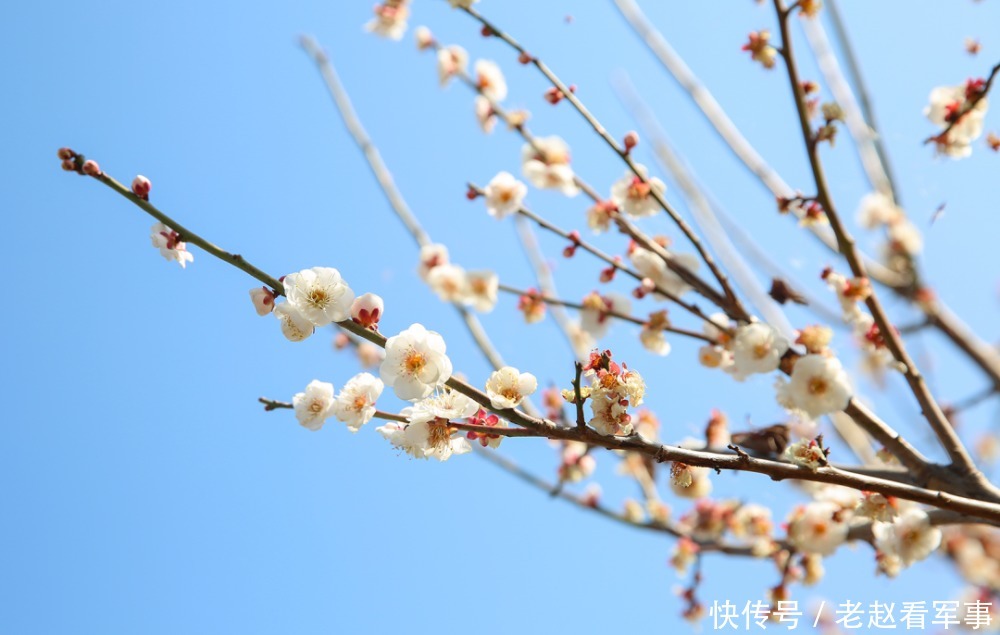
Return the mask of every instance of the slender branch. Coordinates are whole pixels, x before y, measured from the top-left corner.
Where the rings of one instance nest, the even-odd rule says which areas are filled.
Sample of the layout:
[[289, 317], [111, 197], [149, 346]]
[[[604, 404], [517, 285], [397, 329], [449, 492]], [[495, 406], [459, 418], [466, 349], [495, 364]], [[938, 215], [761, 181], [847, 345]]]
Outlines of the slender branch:
[[[952, 461], [952, 465], [962, 475], [971, 477], [986, 490], [994, 489], [976, 468], [973, 460], [930, 392], [921, 374], [907, 352], [900, 337], [889, 320], [882, 306], [877, 293], [873, 292], [865, 302], [877, 325], [880, 333], [893, 357], [903, 365], [905, 377], [928, 422]], [[856, 247], [853, 238], [841, 221], [833, 202], [819, 155], [818, 145], [811, 129], [805, 98], [798, 73], [788, 23], [788, 14], [782, 0], [774, 0], [774, 7], [779, 16], [779, 25], [782, 41], [782, 54], [796, 105], [801, 130], [817, 192], [817, 199], [828, 217], [832, 229], [837, 238], [839, 249], [846, 260], [854, 276], [867, 277], [868, 273]]]
[[[347, 92], [343, 86], [329, 57], [315, 40], [308, 36], [303, 36], [299, 42], [316, 64], [347, 130], [364, 157], [369, 168], [379, 185], [392, 209], [420, 248], [432, 243], [430, 237], [408, 205], [395, 183], [389, 170], [356, 113]], [[477, 316], [469, 308], [457, 303], [452, 303], [480, 351], [495, 370], [505, 366], [504, 360], [489, 338]]]
[[576, 415], [576, 423], [578, 428], [583, 428], [587, 425], [584, 409], [584, 399], [582, 393], [581, 386], [582, 372], [583, 366], [579, 361], [574, 364], [575, 370], [575, 375], [572, 384], [574, 395], [574, 403]]
[[[666, 325], [662, 330], [705, 342], [713, 344], [717, 343], [714, 339], [700, 332]], [[538, 299], [547, 304], [581, 310], [587, 309], [582, 304], [545, 295], [535, 294]], [[609, 310], [604, 312], [605, 315], [641, 326], [647, 325], [647, 321], [627, 314]], [[520, 296], [525, 295], [529, 292], [502, 283], [498, 285], [498, 290], [513, 295]]]
[[[445, 385], [471, 398], [485, 409], [517, 425], [537, 432], [551, 439], [581, 442], [609, 449], [639, 452], [659, 462], [673, 461], [712, 469], [756, 472], [767, 475], [773, 480], [794, 479], [841, 485], [854, 489], [870, 491], [950, 510], [991, 521], [1000, 522], [1000, 505], [946, 492], [861, 475], [831, 467], [812, 470], [767, 459], [721, 455], [672, 447], [648, 441], [639, 435], [624, 437], [604, 436], [589, 428], [561, 427], [551, 421], [533, 416], [521, 410], [494, 408], [487, 394], [452, 375]], [[245, 271], [265, 284], [276, 283], [276, 292], [284, 294], [280, 283], [243, 259], [221, 249], [183, 227], [185, 240], [197, 246], [207, 245], [212, 249], [207, 251], [221, 260]], [[171, 218], [130, 192], [109, 176], [102, 174], [95, 177], [162, 222], [178, 231], [181, 226]], [[387, 340], [382, 334], [363, 327], [349, 319], [336, 324], [347, 331], [384, 348]], [[860, 408], [853, 400], [850, 408]]]
[[[648, 183], [648, 178], [631, 158], [624, 146], [619, 143], [588, 110], [572, 90], [557, 77], [542, 60], [529, 54], [512, 36], [497, 27], [471, 7], [463, 7], [464, 11], [480, 23], [493, 35], [501, 39], [523, 57], [527, 57], [555, 88], [559, 90], [581, 116], [642, 182]], [[733, 318], [742, 321], [748, 321], [749, 317], [728, 280], [697, 235], [686, 222], [655, 188], [651, 188], [650, 194], [658, 204], [670, 217], [695, 248], [701, 258], [706, 264], [725, 294], [725, 301], [722, 306]]]
[[943, 131], [926, 139], [924, 143], [929, 143], [941, 139], [946, 139], [955, 126], [959, 123], [964, 116], [973, 110], [980, 101], [985, 98], [991, 89], [997, 75], [1000, 74], [1000, 61], [990, 69], [991, 70], [981, 90], [976, 93], [970, 98], [965, 100], [962, 108], [953, 118]]

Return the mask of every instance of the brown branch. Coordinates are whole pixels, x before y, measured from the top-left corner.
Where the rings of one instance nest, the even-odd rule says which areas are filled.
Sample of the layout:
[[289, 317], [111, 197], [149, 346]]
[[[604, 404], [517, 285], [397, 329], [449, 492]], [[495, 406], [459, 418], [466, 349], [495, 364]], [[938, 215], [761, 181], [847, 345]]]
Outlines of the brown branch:
[[[889, 350], [895, 359], [903, 365], [905, 377], [928, 422], [951, 459], [952, 465], [960, 475], [970, 477], [995, 500], [1000, 500], [1000, 495], [975, 466], [974, 462], [931, 394], [921, 374], [907, 352], [901, 339], [895, 330], [882, 306], [877, 293], [873, 292], [865, 301]], [[867, 277], [868, 273], [851, 235], [841, 221], [833, 202], [819, 155], [819, 145], [811, 129], [806, 102], [796, 64], [788, 23], [789, 14], [781, 0], [774, 0], [774, 7], [778, 14], [782, 43], [781, 51], [797, 109], [799, 122], [817, 192], [817, 199], [828, 217], [832, 229], [837, 238], [839, 249], [855, 277]]]

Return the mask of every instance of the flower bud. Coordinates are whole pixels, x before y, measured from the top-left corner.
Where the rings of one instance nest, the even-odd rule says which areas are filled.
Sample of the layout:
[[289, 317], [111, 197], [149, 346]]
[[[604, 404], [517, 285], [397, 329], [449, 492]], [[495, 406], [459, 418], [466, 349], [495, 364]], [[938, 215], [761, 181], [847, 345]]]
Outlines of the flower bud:
[[[265, 287], [258, 287], [250, 290], [249, 293], [251, 300], [258, 315], [264, 316], [270, 313], [274, 308], [274, 303], [275, 295], [271, 290]], [[133, 189], [135, 189], [135, 185], [133, 182]]]
[[131, 185], [132, 190], [135, 195], [147, 201], [151, 189], [151, 183], [149, 179], [142, 175], [136, 176]]
[[63, 147], [58, 150], [57, 154], [58, 158], [64, 161], [73, 159], [76, 157], [76, 153], [70, 148]]
[[432, 32], [426, 26], [420, 26], [415, 31], [415, 38], [418, 50], [422, 51], [432, 47], [435, 42]]
[[372, 330], [377, 330], [378, 323], [384, 311], [384, 302], [380, 296], [370, 293], [366, 293], [356, 298], [351, 306], [351, 312], [352, 320], [365, 328]]
[[82, 165], [82, 170], [84, 174], [96, 177], [102, 174], [101, 170], [97, 162], [92, 160], [88, 160]]
[[630, 152], [633, 148], [637, 146], [639, 142], [639, 134], [635, 131], [630, 131], [625, 134], [623, 139], [623, 143], [626, 153]]

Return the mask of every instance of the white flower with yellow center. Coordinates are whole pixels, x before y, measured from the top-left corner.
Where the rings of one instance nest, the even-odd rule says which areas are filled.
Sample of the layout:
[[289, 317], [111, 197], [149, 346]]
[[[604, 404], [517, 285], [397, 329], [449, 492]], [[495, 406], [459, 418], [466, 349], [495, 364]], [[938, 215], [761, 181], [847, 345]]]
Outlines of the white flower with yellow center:
[[295, 307], [301, 315], [317, 326], [325, 326], [333, 322], [339, 322], [350, 318], [350, 309], [354, 299], [354, 293], [341, 277], [337, 269], [326, 267], [315, 267], [287, 275], [284, 280], [285, 294], [289, 303]]
[[838, 359], [816, 354], [810, 354], [797, 359], [788, 382], [780, 377], [776, 386], [778, 402], [787, 409], [801, 413], [813, 419], [828, 414], [841, 411], [848, 406], [852, 393], [847, 375]]
[[441, 335], [433, 331], [429, 331], [419, 324], [413, 324], [406, 330], [395, 336], [388, 338], [385, 345], [386, 356], [380, 367], [380, 376], [385, 385], [391, 386], [398, 397], [404, 400], [414, 400], [426, 398], [438, 387], [443, 385], [452, 375], [452, 363], [445, 353], [446, 345]]
[[303, 316], [294, 305], [288, 302], [283, 302], [276, 305], [274, 309], [273, 314], [279, 319], [282, 332], [287, 339], [294, 342], [302, 341], [312, 335], [315, 330], [314, 324]]
[[462, 267], [452, 264], [442, 264], [430, 270], [427, 277], [427, 282], [431, 289], [442, 301], [456, 303], [464, 303], [469, 294], [468, 281], [466, 273]]
[[904, 510], [892, 523], [874, 522], [872, 526], [876, 549], [883, 554], [898, 557], [902, 566], [906, 567], [929, 556], [941, 544], [942, 534], [938, 528], [931, 526], [929, 517], [925, 511], [915, 506]]
[[320, 429], [331, 414], [331, 410], [334, 400], [334, 387], [330, 383], [313, 380], [307, 386], [304, 392], [296, 393], [293, 398], [293, 404], [295, 415], [301, 425], [309, 430], [316, 431]]
[[494, 177], [484, 189], [485, 200], [488, 214], [498, 219], [502, 219], [517, 212], [522, 204], [527, 192], [527, 186], [508, 172], [502, 170]]
[[612, 185], [611, 192], [611, 198], [625, 214], [635, 217], [643, 217], [655, 215], [661, 209], [653, 193], [661, 195], [665, 192], [666, 186], [662, 180], [655, 177], [647, 178], [648, 171], [645, 166], [636, 164], [636, 168], [643, 178], [638, 177], [632, 170], [627, 171], [623, 177]]
[[474, 70], [477, 86], [482, 95], [496, 102], [503, 101], [507, 95], [507, 85], [503, 74], [500, 68], [495, 62], [488, 60], [477, 60], [474, 67]]
[[532, 373], [521, 373], [514, 367], [506, 366], [492, 373], [486, 384], [486, 391], [494, 408], [503, 409], [518, 407], [525, 398], [535, 392], [537, 388], [537, 379]]
[[533, 186], [542, 189], [557, 189], [567, 196], [575, 196], [580, 191], [575, 182], [575, 176], [570, 164], [569, 146], [558, 136], [536, 138], [534, 144], [525, 144], [522, 149], [522, 170], [524, 175]]
[[357, 432], [361, 427], [372, 419], [376, 411], [375, 404], [382, 392], [384, 387], [383, 381], [366, 372], [357, 375], [350, 379], [337, 396], [332, 406], [332, 414], [339, 420], [347, 424], [348, 429], [352, 432]]
[[787, 351], [790, 345], [787, 339], [782, 336], [775, 328], [767, 324], [759, 323], [753, 323], [741, 327], [736, 330], [731, 348], [733, 355], [733, 365], [727, 369], [736, 379], [742, 381], [751, 374], [772, 372], [778, 368], [781, 358]]
[[437, 66], [439, 82], [442, 87], [446, 85], [453, 76], [465, 72], [468, 64], [468, 54], [465, 49], [457, 45], [444, 46], [437, 51]]
[[826, 556], [831, 554], [846, 540], [849, 530], [848, 515], [842, 508], [831, 502], [813, 502], [796, 508], [788, 523], [787, 534], [792, 546], [805, 553], [813, 553]]
[[407, 418], [408, 423], [404, 424], [392, 422], [376, 430], [397, 447], [417, 458], [435, 458], [440, 461], [446, 460], [454, 454], [463, 454], [471, 451], [471, 446], [465, 436], [455, 436], [454, 431], [449, 424], [450, 420], [468, 418], [478, 412], [479, 406], [466, 396], [454, 391], [449, 391], [421, 401], [401, 411], [401, 415]]
[[470, 304], [475, 310], [484, 313], [492, 311], [498, 300], [498, 277], [496, 273], [491, 271], [473, 271], [466, 274], [466, 296], [464, 300], [466, 304]]

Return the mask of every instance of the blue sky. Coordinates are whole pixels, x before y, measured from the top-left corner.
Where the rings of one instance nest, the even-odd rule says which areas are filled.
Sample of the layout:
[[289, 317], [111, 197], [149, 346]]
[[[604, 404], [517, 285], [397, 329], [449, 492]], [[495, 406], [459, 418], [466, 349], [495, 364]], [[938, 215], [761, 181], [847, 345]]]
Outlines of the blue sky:
[[[416, 253], [343, 129], [312, 64], [296, 45], [298, 34], [313, 33], [327, 48], [398, 184], [429, 232], [467, 268], [494, 268], [515, 287], [533, 284], [511, 226], [499, 225], [463, 196], [465, 181], [487, 182], [498, 170], [518, 171], [520, 140], [501, 130], [486, 138], [474, 123], [470, 96], [459, 84], [438, 90], [433, 59], [412, 46], [412, 26], [427, 23], [441, 40], [502, 64], [512, 89], [507, 104], [532, 110], [531, 129], [567, 138], [578, 173], [605, 191], [624, 169], [569, 108], [543, 103], [544, 81], [442, 0], [416, 0], [409, 36], [397, 44], [362, 33], [371, 3], [128, 3], [112, 0], [101, 4], [38, 1], [12, 5], [0, 27], [5, 82], [1, 205], [10, 234], [0, 257], [15, 289], [32, 291], [5, 314], [4, 347], [10, 357], [0, 479], [8, 517], [0, 532], [0, 631], [15, 633], [166, 633], [581, 632], [677, 627], [679, 609], [668, 539], [627, 530], [548, 498], [471, 456], [433, 465], [398, 456], [370, 427], [353, 436], [334, 421], [318, 434], [301, 429], [288, 412], [262, 413], [257, 396], [287, 399], [316, 377], [340, 386], [358, 370], [322, 333], [299, 345], [284, 341], [273, 320], [255, 317], [247, 298], [249, 278], [200, 252], [186, 271], [165, 262], [148, 244], [149, 218], [105, 188], [59, 170], [54, 150], [67, 145], [87, 154], [123, 182], [142, 172], [153, 180], [153, 201], [177, 219], [277, 276], [311, 266], [336, 266], [357, 292], [374, 291], [387, 300], [383, 331], [390, 334], [418, 321], [445, 334], [455, 367], [480, 384], [489, 372], [453, 313], [434, 300], [415, 275]], [[932, 131], [920, 113], [931, 87], [985, 74], [1000, 52], [1000, 9], [996, 3], [955, 2], [919, 12], [900, 1], [843, 4], [910, 214], [923, 228], [938, 205], [947, 201], [946, 215], [927, 231], [926, 268], [939, 293], [985, 338], [998, 338], [995, 178], [1000, 159], [979, 143], [971, 160], [941, 161], [919, 142]], [[733, 161], [693, 107], [632, 35], [609, 2], [484, 2], [481, 10], [547, 60], [616, 136], [634, 127], [608, 85], [612, 73], [625, 67], [701, 180], [774, 256], [810, 285], [831, 257], [774, 213], [773, 199]], [[770, 9], [748, 2], [726, 4], [646, 2], [643, 6], [749, 137], [792, 185], [808, 189], [809, 177], [783, 75], [749, 63], [738, 49], [750, 30], [774, 27]], [[694, 366], [695, 345], [679, 340], [665, 361], [642, 352], [632, 329], [618, 325], [608, 343], [656, 388], [647, 401], [658, 411], [668, 440], [697, 432], [714, 406], [762, 425], [781, 416], [765, 377], [741, 385]], [[927, 560], [889, 584], [873, 578], [870, 549], [861, 546], [827, 562], [828, 577], [819, 587], [795, 592], [799, 600], [950, 600], [960, 584], [943, 562]], [[569, 382], [572, 361], [552, 322], [525, 329], [509, 298], [483, 320], [508, 362], [549, 381]], [[777, 579], [768, 564], [708, 558], [703, 600], [754, 600]], [[937, 393], [954, 400], [977, 391], [985, 382], [935, 337], [920, 335], [910, 340]], [[901, 382], [862, 395], [929, 452], [931, 440]], [[838, 202], [848, 212], [868, 189], [849, 144], [825, 153]], [[755, 475], [719, 476], [717, 492], [787, 508], [799, 496]], [[597, 285], [593, 262], [552, 258], [563, 295], [577, 298]], [[531, 191], [531, 206], [565, 226], [582, 226], [585, 201]], [[556, 452], [540, 442], [508, 440], [502, 450], [549, 478], [556, 468]], [[600, 455], [598, 474], [614, 507], [633, 487], [613, 473], [614, 457]], [[969, 411], [962, 422], [971, 439], [998, 421], [996, 402]], [[981, 37], [984, 52], [973, 59], [961, 47], [965, 36]], [[655, 219], [648, 230], [674, 234], [664, 219]], [[900, 324], [912, 314], [890, 301]], [[790, 311], [793, 324], [809, 323], [808, 314]], [[542, 237], [552, 255], [563, 245]], [[616, 236], [600, 243], [621, 252]]]

